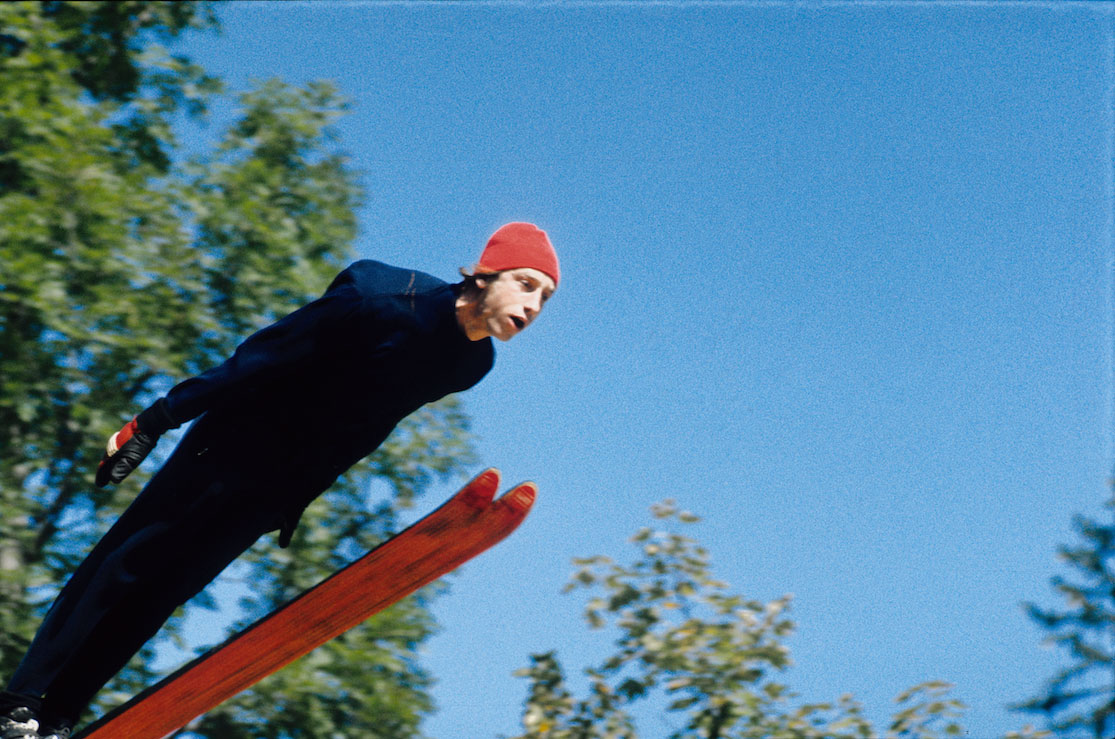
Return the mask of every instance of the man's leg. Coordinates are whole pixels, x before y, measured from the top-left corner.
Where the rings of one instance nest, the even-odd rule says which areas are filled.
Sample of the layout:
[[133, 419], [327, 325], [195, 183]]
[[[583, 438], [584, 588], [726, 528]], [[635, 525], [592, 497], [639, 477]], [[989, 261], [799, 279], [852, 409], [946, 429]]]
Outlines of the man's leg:
[[273, 526], [252, 526], [256, 522], [246, 516], [251, 512], [221, 507], [219, 512], [190, 519], [188, 523], [166, 532], [158, 546], [169, 554], [142, 588], [132, 590], [114, 603], [47, 687], [42, 707], [44, 719], [48, 724], [57, 719], [73, 724], [96, 694], [161, 627], [177, 608], [199, 592], [231, 562]]
[[196, 459], [188, 437], [76, 571], [55, 602], [8, 687], [9, 695], [44, 696], [41, 709], [45, 722], [74, 722], [92, 698], [160, 628], [175, 609], [198, 592], [262, 534], [277, 527], [276, 516], [251, 493], [229, 489], [224, 480], [237, 478], [214, 454], [206, 455], [205, 464]]

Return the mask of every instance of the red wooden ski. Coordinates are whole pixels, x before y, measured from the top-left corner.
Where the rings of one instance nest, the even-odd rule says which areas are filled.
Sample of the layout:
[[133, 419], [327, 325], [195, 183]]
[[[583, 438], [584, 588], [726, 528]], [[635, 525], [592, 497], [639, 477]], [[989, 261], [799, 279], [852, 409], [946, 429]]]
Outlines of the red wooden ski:
[[498, 470], [488, 469], [472, 480], [442, 506], [343, 569], [227, 640], [86, 728], [75, 739], [161, 739], [275, 671], [476, 556], [508, 536], [528, 514], [537, 493], [534, 483], [522, 483], [493, 502], [500, 478]]

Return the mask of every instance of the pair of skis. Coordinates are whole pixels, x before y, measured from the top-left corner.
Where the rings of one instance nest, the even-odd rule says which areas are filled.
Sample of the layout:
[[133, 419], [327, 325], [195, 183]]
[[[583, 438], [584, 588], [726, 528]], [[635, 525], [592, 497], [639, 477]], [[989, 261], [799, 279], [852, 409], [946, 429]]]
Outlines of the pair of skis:
[[81, 731], [74, 739], [162, 739], [248, 687], [476, 556], [508, 536], [528, 514], [538, 492], [534, 483], [523, 483], [493, 501], [501, 477], [497, 469], [488, 469], [472, 480], [442, 506], [322, 582], [227, 640]]

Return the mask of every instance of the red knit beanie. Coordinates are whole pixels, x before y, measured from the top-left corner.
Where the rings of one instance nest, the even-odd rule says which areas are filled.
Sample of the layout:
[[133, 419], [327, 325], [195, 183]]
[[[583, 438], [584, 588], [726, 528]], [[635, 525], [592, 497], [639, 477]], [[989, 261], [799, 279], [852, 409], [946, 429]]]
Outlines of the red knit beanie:
[[556, 286], [560, 279], [560, 271], [556, 253], [545, 232], [531, 223], [513, 222], [500, 227], [489, 239], [477, 264], [477, 270], [496, 272], [519, 268], [531, 268], [541, 271], [552, 278]]

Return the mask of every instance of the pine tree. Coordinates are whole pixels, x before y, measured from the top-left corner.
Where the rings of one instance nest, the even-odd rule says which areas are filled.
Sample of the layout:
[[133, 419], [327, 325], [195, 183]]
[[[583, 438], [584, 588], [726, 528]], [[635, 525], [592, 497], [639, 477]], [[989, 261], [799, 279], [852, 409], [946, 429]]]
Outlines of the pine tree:
[[1115, 510], [1115, 496], [1107, 502], [1108, 522], [1082, 516], [1074, 517], [1074, 528], [1082, 541], [1073, 546], [1059, 548], [1059, 559], [1067, 565], [1071, 575], [1052, 577], [1051, 584], [1064, 601], [1063, 609], [1045, 609], [1027, 603], [1028, 614], [1049, 634], [1046, 641], [1068, 654], [1069, 664], [1048, 680], [1041, 695], [1015, 707], [1019, 710], [1045, 716], [1051, 730], [1064, 737], [1092, 737], [1099, 739], [1115, 738], [1115, 522], [1110, 519]]

